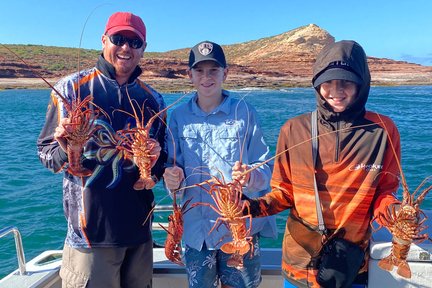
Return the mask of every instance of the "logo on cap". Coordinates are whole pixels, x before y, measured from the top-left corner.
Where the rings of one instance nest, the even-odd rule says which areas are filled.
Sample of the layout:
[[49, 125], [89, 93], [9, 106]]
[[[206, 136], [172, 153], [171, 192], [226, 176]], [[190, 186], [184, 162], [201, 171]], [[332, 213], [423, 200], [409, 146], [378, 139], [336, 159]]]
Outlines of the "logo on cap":
[[331, 62], [328, 66], [328, 68], [339, 67], [352, 67], [349, 65], [350, 64], [344, 61], [333, 61], [335, 62]]
[[212, 51], [213, 49], [213, 45], [212, 43], [204, 42], [205, 43], [201, 43], [198, 47], [198, 50], [201, 55], [205, 56], [209, 55]]

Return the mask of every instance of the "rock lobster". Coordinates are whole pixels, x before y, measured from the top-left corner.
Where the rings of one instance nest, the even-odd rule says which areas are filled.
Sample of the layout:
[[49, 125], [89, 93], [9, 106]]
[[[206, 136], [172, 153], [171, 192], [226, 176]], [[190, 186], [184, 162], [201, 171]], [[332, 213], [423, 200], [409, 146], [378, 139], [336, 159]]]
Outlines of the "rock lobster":
[[151, 171], [152, 165], [157, 159], [159, 155], [152, 155], [151, 152], [152, 148], [156, 145], [156, 140], [150, 138], [150, 130], [154, 121], [158, 118], [166, 125], [164, 118], [162, 115], [170, 108], [181, 100], [184, 96], [178, 99], [168, 106], [156, 113], [147, 120], [145, 124], [144, 110], [145, 100], [141, 107], [138, 104], [135, 99], [131, 99], [129, 93], [127, 93], [128, 99], [133, 111], [133, 113], [121, 110], [116, 110], [126, 114], [134, 118], [136, 123], [136, 127], [129, 127], [125, 129], [117, 131], [117, 135], [119, 139], [119, 143], [117, 145], [117, 149], [125, 151], [125, 157], [133, 161], [139, 170], [139, 178], [135, 183], [133, 187], [135, 190], [150, 189], [156, 184], [156, 180], [151, 177]]
[[[98, 128], [95, 127], [95, 122], [101, 109], [92, 103], [93, 97], [90, 95], [81, 100], [79, 84], [76, 85], [78, 93], [75, 98], [70, 101], [64, 96], [59, 91], [34, 69], [30, 68], [32, 72], [45, 82], [53, 91], [51, 95], [53, 99], [54, 103], [58, 103], [57, 98], [60, 98], [67, 115], [65, 116], [68, 120], [60, 123], [64, 129], [64, 137], [67, 142], [65, 147], [59, 142], [62, 147], [66, 152], [68, 156], [68, 166], [67, 171], [71, 174], [80, 177], [88, 176], [92, 174], [90, 170], [82, 166], [81, 160], [84, 146]], [[9, 48], [3, 44], [1, 45], [27, 66], [31, 67], [25, 60]], [[92, 109], [91, 105], [92, 105], [99, 109]]]
[[[89, 107], [93, 97], [90, 94], [81, 101], [78, 94], [76, 99], [69, 105], [65, 105], [67, 112], [67, 118], [70, 120], [66, 123], [62, 123], [65, 133], [64, 138], [67, 140], [66, 149], [69, 164], [67, 171], [71, 174], [80, 177], [91, 176], [92, 171], [82, 166], [81, 158], [84, 150], [84, 146], [93, 135], [98, 128], [95, 125], [95, 121], [99, 113], [98, 111], [94, 111]], [[67, 103], [64, 99], [63, 103]], [[56, 92], [59, 96], [58, 92]]]
[[196, 184], [210, 194], [215, 203], [215, 205], [208, 203], [196, 203], [192, 204], [192, 208], [198, 205], [208, 206], [221, 216], [216, 219], [215, 223], [209, 233], [218, 228], [220, 225], [225, 224], [230, 231], [232, 236], [232, 241], [226, 243], [221, 246], [221, 250], [225, 253], [232, 254], [228, 260], [226, 265], [239, 269], [243, 268], [243, 257], [250, 249], [253, 254], [253, 247], [251, 232], [252, 225], [250, 225], [248, 229], [246, 219], [252, 224], [252, 217], [250, 214], [244, 215], [243, 212], [248, 210], [247, 202], [242, 202], [242, 189], [240, 184], [235, 180], [232, 182], [227, 183], [224, 178], [220, 179], [213, 176], [211, 179], [199, 184]]
[[181, 266], [185, 266], [181, 259], [182, 255], [182, 250], [181, 241], [183, 234], [183, 214], [187, 212], [186, 208], [191, 200], [190, 199], [185, 202], [181, 208], [177, 204], [176, 199], [176, 195], [174, 192], [173, 197], [173, 213], [168, 216], [168, 222], [169, 220], [168, 229], [159, 223], [159, 224], [167, 233], [167, 237], [164, 244], [165, 250], [165, 254], [168, 260]]
[[[424, 188], [429, 177], [428, 177], [417, 188], [412, 195], [410, 193], [404, 179], [402, 183], [403, 189], [403, 199], [398, 210], [396, 205], [389, 206], [388, 216], [380, 218], [380, 220], [393, 235], [392, 244], [392, 249], [390, 255], [379, 261], [378, 266], [384, 270], [391, 271], [395, 267], [397, 267], [397, 274], [406, 278], [411, 278], [411, 271], [407, 261], [407, 258], [411, 243], [416, 241], [420, 242], [425, 240], [430, 239], [427, 234], [421, 234], [422, 231], [426, 229], [424, 222], [426, 221], [426, 217], [420, 208], [420, 205], [429, 191], [432, 190], [432, 185]], [[416, 200], [414, 200], [415, 194], [419, 192], [423, 188]]]
[[[399, 167], [403, 192], [402, 193], [402, 201], [400, 205], [394, 204], [388, 207], [387, 215], [382, 215], [378, 216], [379, 222], [388, 229], [393, 236], [392, 243], [392, 247], [390, 255], [384, 258], [378, 262], [378, 266], [382, 269], [388, 271], [392, 271], [394, 267], [397, 267], [397, 274], [406, 278], [411, 278], [411, 271], [407, 261], [407, 258], [412, 242], [421, 242], [427, 239], [431, 240], [427, 234], [420, 234], [427, 228], [424, 224], [426, 220], [426, 216], [420, 208], [422, 202], [429, 191], [432, 190], [432, 185], [426, 186], [432, 176], [430, 176], [423, 180], [411, 195], [404, 175], [398, 157], [395, 157]], [[389, 137], [389, 143], [394, 155], [397, 155], [393, 143]], [[385, 122], [381, 120], [386, 130]], [[414, 197], [418, 194], [417, 198]]]

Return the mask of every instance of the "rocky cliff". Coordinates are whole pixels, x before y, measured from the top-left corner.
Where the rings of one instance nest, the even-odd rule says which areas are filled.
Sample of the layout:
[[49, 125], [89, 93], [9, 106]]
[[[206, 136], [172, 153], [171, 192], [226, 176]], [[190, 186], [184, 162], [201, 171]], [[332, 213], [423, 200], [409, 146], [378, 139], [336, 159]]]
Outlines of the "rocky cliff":
[[[230, 68], [230, 73], [226, 84], [227, 88], [259, 87], [276, 89], [285, 87], [310, 86], [313, 63], [317, 54], [325, 44], [335, 41], [334, 37], [316, 25], [311, 24], [278, 35], [247, 42], [223, 46]], [[77, 62], [76, 57], [70, 57], [78, 49], [28, 45], [23, 47], [14, 45], [7, 45], [13, 50], [19, 48], [20, 56], [27, 59], [29, 65], [25, 65], [8, 52], [2, 53], [0, 60], [0, 88], [11, 88], [19, 86], [34, 86], [36, 82], [42, 83], [37, 79], [30, 79], [36, 77], [35, 71], [54, 81], [60, 77], [77, 70]], [[159, 53], [146, 53], [141, 63], [144, 71], [142, 79], [163, 91], [175, 91], [192, 89], [187, 77], [187, 61], [189, 48]], [[372, 85], [432, 85], [432, 67], [388, 59], [372, 57], [368, 57], [372, 78]], [[99, 51], [93, 50], [80, 50], [80, 67], [88, 67], [93, 66]]]

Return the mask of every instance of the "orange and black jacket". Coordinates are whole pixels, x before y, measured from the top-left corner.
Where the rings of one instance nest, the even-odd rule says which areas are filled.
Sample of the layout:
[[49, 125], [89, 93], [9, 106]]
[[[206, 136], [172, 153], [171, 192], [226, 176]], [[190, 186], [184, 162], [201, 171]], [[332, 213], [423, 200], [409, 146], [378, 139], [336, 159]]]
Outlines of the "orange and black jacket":
[[[371, 230], [371, 221], [373, 217], [385, 212], [389, 204], [397, 201], [394, 195], [399, 185], [398, 177], [399, 173], [397, 159], [400, 159], [400, 140], [397, 128], [388, 117], [364, 110], [369, 92], [370, 76], [363, 50], [358, 44], [352, 41], [342, 41], [335, 44], [329, 51], [317, 59], [314, 69], [315, 76], [322, 72], [329, 63], [342, 60], [348, 62], [357, 74], [361, 76], [365, 84], [359, 87], [359, 93], [353, 105], [343, 112], [337, 114], [331, 110], [318, 92], [316, 93], [318, 117], [318, 156], [316, 166], [313, 165], [311, 139], [311, 113], [307, 113], [289, 120], [281, 128], [277, 146], [277, 152], [271, 184], [272, 190], [270, 194], [251, 200], [252, 216], [261, 216], [272, 215], [288, 209], [312, 230], [316, 230], [317, 220], [313, 182], [314, 170], [316, 178], [326, 228], [332, 231], [345, 231], [344, 238], [367, 248]], [[311, 255], [291, 236], [297, 231], [290, 231], [287, 224], [284, 237], [282, 266], [284, 277], [294, 283], [307, 284], [311, 287], [317, 287], [314, 268], [308, 269], [311, 264]], [[362, 61], [353, 62], [354, 58]]]

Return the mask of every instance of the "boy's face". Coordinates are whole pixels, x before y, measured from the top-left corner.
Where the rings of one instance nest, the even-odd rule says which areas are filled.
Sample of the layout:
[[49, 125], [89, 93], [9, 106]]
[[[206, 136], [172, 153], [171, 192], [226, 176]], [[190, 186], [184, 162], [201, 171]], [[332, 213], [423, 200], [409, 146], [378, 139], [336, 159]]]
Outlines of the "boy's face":
[[200, 96], [208, 96], [208, 97], [221, 95], [222, 85], [226, 78], [228, 73], [228, 68], [224, 68], [218, 65], [216, 62], [210, 60], [200, 62], [188, 71], [188, 74], [195, 88]]
[[345, 111], [348, 107], [352, 105], [356, 98], [358, 89], [356, 83], [350, 81], [342, 80], [332, 80], [322, 83], [320, 86], [319, 91], [321, 95], [332, 108], [334, 112], [341, 112]]

